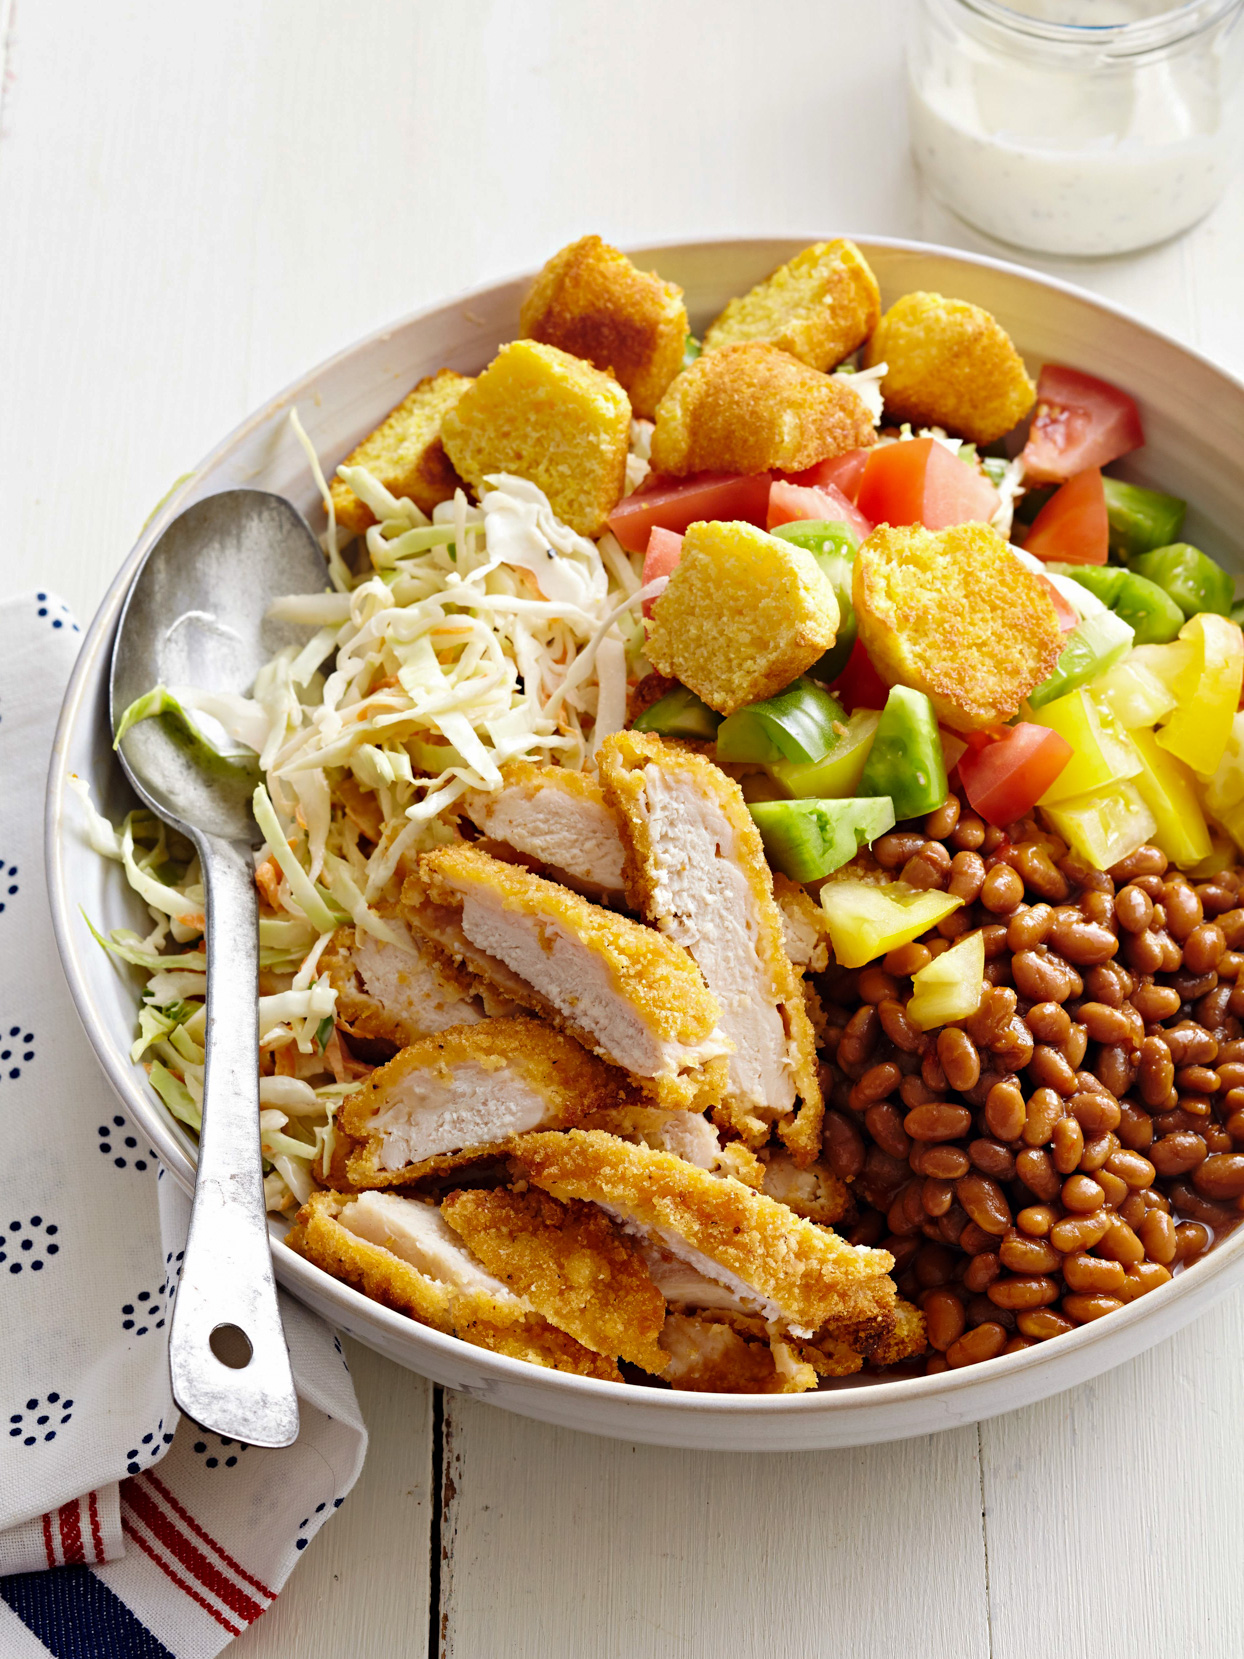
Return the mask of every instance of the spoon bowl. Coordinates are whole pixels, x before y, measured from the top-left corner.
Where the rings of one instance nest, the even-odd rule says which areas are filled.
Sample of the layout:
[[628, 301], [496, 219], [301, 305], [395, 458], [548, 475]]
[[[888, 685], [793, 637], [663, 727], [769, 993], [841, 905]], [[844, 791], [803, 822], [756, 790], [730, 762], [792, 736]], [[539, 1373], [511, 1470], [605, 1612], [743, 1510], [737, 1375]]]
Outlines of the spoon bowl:
[[207, 957], [206, 1058], [197, 1180], [191, 1221], [169, 1337], [173, 1396], [186, 1415], [222, 1436], [264, 1446], [288, 1446], [298, 1433], [298, 1408], [278, 1307], [266, 1224], [259, 1131], [258, 1044], [258, 917], [252, 850], [264, 841], [250, 810], [259, 774], [255, 762], [219, 754], [172, 708], [123, 726], [124, 711], [155, 688], [187, 686], [218, 693], [248, 694], [261, 667], [286, 645], [303, 643], [308, 630], [266, 618], [267, 605], [277, 594], [321, 591], [325, 584], [325, 560], [309, 527], [287, 500], [266, 492], [242, 489], [210, 496], [188, 508], [167, 527], [137, 570], [122, 609], [111, 660], [110, 715], [123, 768], [141, 800], [195, 845], [203, 874]]

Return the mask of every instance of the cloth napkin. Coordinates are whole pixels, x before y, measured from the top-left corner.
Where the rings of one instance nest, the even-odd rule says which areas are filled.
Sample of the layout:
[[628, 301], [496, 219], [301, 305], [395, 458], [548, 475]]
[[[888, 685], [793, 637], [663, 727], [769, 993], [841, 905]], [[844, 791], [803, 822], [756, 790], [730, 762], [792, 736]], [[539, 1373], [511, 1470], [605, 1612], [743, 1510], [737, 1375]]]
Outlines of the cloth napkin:
[[341, 1504], [361, 1470], [367, 1439], [339, 1341], [323, 1322], [283, 1295], [282, 1309], [300, 1401], [301, 1433], [294, 1446], [276, 1452], [222, 1439], [179, 1416], [169, 1389], [167, 1337], [189, 1217], [188, 1201], [123, 1114], [79, 1024], [57, 955], [48, 911], [41, 844], [46, 773], [61, 698], [81, 639], [77, 625], [55, 595], [40, 593], [0, 605], [0, 1427], [0, 1596], [0, 1654], [9, 1659], [55, 1654], [60, 1659], [210, 1659], [271, 1604], [310, 1539]]

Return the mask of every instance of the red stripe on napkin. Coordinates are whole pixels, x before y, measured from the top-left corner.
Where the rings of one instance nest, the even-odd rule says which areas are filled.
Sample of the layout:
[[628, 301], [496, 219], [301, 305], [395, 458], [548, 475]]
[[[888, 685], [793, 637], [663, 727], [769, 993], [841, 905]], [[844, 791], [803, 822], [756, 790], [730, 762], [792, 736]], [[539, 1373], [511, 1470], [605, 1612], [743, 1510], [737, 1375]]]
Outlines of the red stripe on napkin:
[[236, 1627], [179, 1575], [124, 1517], [122, 1523], [123, 1530], [154, 1563], [166, 1577], [234, 1637], [240, 1635], [243, 1627]]
[[106, 1558], [104, 1544], [98, 1511], [97, 1494], [93, 1489], [88, 1496], [90, 1525], [95, 1559], [96, 1564], [103, 1564]]
[[[195, 1519], [179, 1502], [175, 1496], [153, 1471], [147, 1471], [140, 1479], [154, 1488], [185, 1525], [223, 1560], [237, 1576], [270, 1600], [276, 1599], [276, 1592], [247, 1572]], [[137, 1483], [126, 1481], [126, 1487]]]
[[64, 1565], [81, 1564], [85, 1561], [81, 1527], [80, 1508], [80, 1500], [76, 1499], [60, 1507], [58, 1514], [58, 1524], [62, 1558]]
[[123, 1490], [123, 1500], [133, 1515], [182, 1567], [192, 1574], [199, 1584], [246, 1624], [254, 1621], [265, 1609], [209, 1560], [193, 1541], [136, 1481], [126, 1481]]
[[49, 1513], [44, 1513], [42, 1517], [42, 1526], [44, 1543], [48, 1567], [51, 1568], [57, 1565], [51, 1526], [51, 1517]]

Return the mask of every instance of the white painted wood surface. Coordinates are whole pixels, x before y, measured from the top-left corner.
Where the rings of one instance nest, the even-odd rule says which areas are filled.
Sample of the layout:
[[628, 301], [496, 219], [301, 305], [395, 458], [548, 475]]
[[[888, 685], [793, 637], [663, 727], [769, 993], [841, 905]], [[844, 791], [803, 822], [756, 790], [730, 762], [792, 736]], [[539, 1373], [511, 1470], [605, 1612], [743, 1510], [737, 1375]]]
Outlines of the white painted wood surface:
[[[791, 0], [767, 10], [751, 0], [423, 0], [221, 0], [211, 8], [178, 0], [0, 0], [4, 69], [0, 132], [0, 593], [54, 585], [85, 620], [153, 504], [227, 429], [297, 371], [377, 324], [450, 291], [529, 266], [587, 228], [624, 243], [714, 234], [868, 231], [986, 247], [924, 196], [907, 160], [901, 90], [905, 0]], [[363, 1349], [351, 1351], [373, 1447], [361, 1485], [309, 1550], [279, 1604], [237, 1646], [255, 1659], [399, 1659], [443, 1648], [458, 1659], [813, 1654], [845, 1659], [1027, 1659], [1034, 1655], [1232, 1659], [1244, 1651], [1244, 1382], [1244, 1305], [1238, 1295], [1180, 1338], [1080, 1391], [971, 1430], [876, 1449], [772, 1459], [656, 1452], [546, 1429], [449, 1396], [444, 1403], [445, 1470], [435, 1470], [431, 1390]], [[1042, 265], [1096, 289], [1244, 371], [1244, 177], [1218, 212], [1181, 242], [1124, 261]], [[433, 1488], [448, 1494], [437, 1538], [430, 1538]], [[435, 1557], [438, 1598], [429, 1650], [429, 1585]]]

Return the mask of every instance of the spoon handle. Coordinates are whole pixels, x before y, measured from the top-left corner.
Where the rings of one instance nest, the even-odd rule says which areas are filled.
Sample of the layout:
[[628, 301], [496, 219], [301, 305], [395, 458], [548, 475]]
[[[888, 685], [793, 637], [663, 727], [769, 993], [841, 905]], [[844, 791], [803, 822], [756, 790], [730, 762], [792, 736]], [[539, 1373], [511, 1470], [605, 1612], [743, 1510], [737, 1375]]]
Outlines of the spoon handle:
[[172, 1392], [180, 1409], [199, 1424], [223, 1436], [270, 1448], [288, 1445], [298, 1436], [298, 1406], [276, 1295], [262, 1184], [258, 1072], [258, 912], [251, 858], [247, 847], [205, 833], [194, 833], [206, 890], [207, 931], [206, 1065], [197, 1176], [190, 1226], [169, 1336]]

